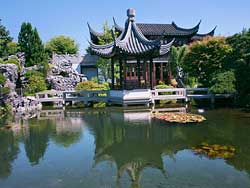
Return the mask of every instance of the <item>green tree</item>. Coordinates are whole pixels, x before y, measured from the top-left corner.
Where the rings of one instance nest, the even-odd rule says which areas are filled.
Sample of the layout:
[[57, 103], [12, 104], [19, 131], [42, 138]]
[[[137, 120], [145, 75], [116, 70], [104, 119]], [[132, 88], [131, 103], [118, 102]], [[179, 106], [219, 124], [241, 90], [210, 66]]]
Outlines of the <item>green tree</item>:
[[176, 77], [178, 72], [178, 68], [182, 68], [183, 64], [183, 61], [186, 54], [187, 49], [186, 46], [178, 47], [174, 47], [174, 45], [171, 49], [170, 56], [170, 64], [169, 62], [170, 67], [169, 69], [171, 70], [171, 74], [175, 77]]
[[183, 64], [184, 72], [189, 74], [190, 76], [198, 78], [198, 82], [203, 86], [205, 87], [209, 87], [210, 85], [210, 81], [211, 81], [214, 74], [215, 73], [223, 72], [227, 70], [227, 64], [229, 59], [228, 58], [232, 52], [232, 48], [231, 47], [226, 41], [224, 37], [208, 37], [204, 39], [205, 40], [195, 42], [191, 44], [188, 48], [187, 54], [186, 55], [183, 61]]
[[18, 42], [20, 47], [20, 50], [25, 53], [25, 60], [26, 58], [25, 65], [28, 66], [39, 65], [43, 67], [43, 69], [46, 69], [47, 65], [47, 57], [45, 52], [44, 47], [40, 38], [38, 32], [36, 28], [33, 29], [31, 24], [29, 23], [23, 23], [20, 30], [18, 38]]
[[239, 33], [227, 38], [227, 42], [232, 46], [233, 50], [230, 61], [229, 67], [234, 69], [235, 70], [236, 82], [236, 87], [238, 95], [239, 102], [241, 105], [248, 106], [250, 109], [250, 75], [250, 29], [247, 30], [245, 29], [240, 33]]
[[13, 39], [14, 38], [10, 37], [9, 32], [6, 28], [6, 27], [1, 24], [1, 18], [0, 20], [0, 57], [4, 57], [8, 56], [8, 43], [10, 43]]
[[[111, 64], [110, 59], [99, 58], [97, 62], [97, 66], [100, 71], [100, 76], [104, 79], [105, 83], [110, 77], [111, 79]], [[114, 40], [112, 34], [112, 29], [109, 27], [108, 22], [105, 22], [104, 26], [103, 24], [103, 35], [99, 37], [98, 38], [98, 44], [101, 45], [107, 44], [113, 41]], [[117, 74], [118, 70], [118, 66], [116, 64], [115, 67], [115, 77], [118, 78], [119, 78], [119, 74]], [[87, 49], [87, 53], [91, 52], [89, 51], [91, 50]], [[119, 33], [115, 33], [116, 37], [118, 34]]]
[[32, 26], [30, 23], [24, 23], [26, 22], [22, 23], [20, 33], [19, 31], [18, 40], [19, 46], [21, 51], [25, 53], [26, 64], [29, 65], [30, 63], [31, 56], [32, 40], [33, 31]]
[[48, 52], [50, 56], [51, 55], [54, 53], [59, 54], [74, 54], [78, 52], [79, 48], [74, 39], [73, 39], [69, 37], [64, 36], [60, 35], [62, 36], [55, 37], [51, 39], [51, 40], [46, 43], [45, 48], [46, 52]]
[[235, 81], [236, 81], [234, 72], [232, 71], [227, 71], [225, 72], [219, 73], [214, 75], [211, 81], [211, 85], [210, 90], [211, 91], [214, 93], [234, 93], [236, 91], [235, 86]]
[[12, 55], [16, 54], [19, 50], [19, 48], [18, 43], [14, 42], [11, 42], [7, 43], [7, 53], [8, 55]]

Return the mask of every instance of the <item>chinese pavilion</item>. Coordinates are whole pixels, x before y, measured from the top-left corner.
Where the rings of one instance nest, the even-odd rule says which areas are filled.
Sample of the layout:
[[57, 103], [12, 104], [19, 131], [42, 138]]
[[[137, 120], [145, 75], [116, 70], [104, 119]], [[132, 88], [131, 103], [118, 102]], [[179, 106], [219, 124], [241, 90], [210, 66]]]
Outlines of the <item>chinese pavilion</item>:
[[[194, 27], [189, 29], [185, 29], [178, 26], [173, 22], [172, 24], [135, 24], [135, 9], [127, 9], [127, 15], [128, 17], [125, 23], [125, 27], [123, 28], [116, 23], [114, 18], [114, 30], [111, 30], [113, 35], [113, 40], [111, 43], [103, 45], [99, 45], [99, 37], [103, 36], [103, 33], [95, 32], [88, 24], [89, 28], [91, 41], [90, 42], [90, 51], [100, 57], [111, 59], [111, 74], [112, 80], [111, 89], [127, 90], [136, 89], [153, 89], [156, 84], [160, 81], [166, 81], [168, 78], [168, 53], [172, 45], [178, 46], [189, 43], [195, 40], [199, 40], [208, 35], [213, 36], [215, 29], [206, 34], [197, 34], [199, 28], [200, 22]], [[119, 66], [119, 80], [115, 86], [114, 66], [117, 62]], [[118, 33], [117, 38], [115, 33]]]
[[[131, 89], [141, 87], [147, 88], [148, 87], [153, 87], [160, 81], [166, 82], [169, 76], [167, 71], [168, 67], [168, 53], [171, 45], [180, 46], [199, 40], [207, 36], [213, 36], [215, 31], [216, 27], [211, 31], [205, 34], [198, 34], [198, 32], [201, 21], [192, 28], [185, 28], [179, 27], [174, 21], [170, 24], [157, 24], [135, 23], [134, 17], [135, 13], [135, 9], [128, 9], [128, 17], [124, 28], [117, 24], [113, 17], [114, 25], [114, 32], [119, 35], [116, 39], [114, 36], [114, 42], [110, 44], [99, 46], [99, 37], [103, 37], [104, 33], [94, 31], [88, 24], [91, 39], [90, 46], [93, 52], [99, 56], [112, 59], [112, 67], [115, 61], [118, 60], [120, 64], [120, 72], [124, 73], [120, 75], [120, 88]], [[152, 59], [153, 63], [148, 65], [147, 61]], [[112, 78], [112, 86], [114, 86], [114, 81]], [[123, 64], [125, 60], [127, 63]], [[114, 70], [112, 69], [112, 76]]]

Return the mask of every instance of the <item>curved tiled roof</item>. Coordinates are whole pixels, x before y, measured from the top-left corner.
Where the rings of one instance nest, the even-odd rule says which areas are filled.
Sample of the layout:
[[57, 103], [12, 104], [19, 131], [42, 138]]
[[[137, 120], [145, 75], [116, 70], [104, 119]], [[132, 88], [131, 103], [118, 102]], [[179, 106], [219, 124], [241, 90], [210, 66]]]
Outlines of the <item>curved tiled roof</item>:
[[[140, 29], [144, 35], [149, 36], [161, 36], [164, 32], [164, 35], [169, 36], [185, 36], [194, 35], [198, 32], [201, 21], [197, 24], [197, 25], [192, 28], [184, 28], [177, 26], [178, 25], [173, 22], [170, 24], [153, 24], [141, 23], [137, 23], [137, 25]], [[114, 18], [113, 17], [114, 22], [114, 26], [116, 30], [117, 31], [122, 32], [123, 28], [117, 24]]]
[[156, 51], [158, 55], [163, 55], [169, 52], [171, 46], [174, 40], [173, 39], [170, 43], [163, 45], [162, 46], [160, 39], [154, 40], [148, 40], [134, 21], [134, 10], [132, 11], [133, 15], [129, 15], [129, 11], [131, 11], [132, 10], [128, 10], [128, 18], [125, 25], [125, 28], [119, 36], [118, 38], [115, 38], [115, 35], [113, 33], [114, 41], [114, 42], [104, 45], [97, 45], [90, 42], [90, 49], [96, 54], [103, 57], [110, 57], [121, 54], [129, 56], [137, 56], [145, 54], [155, 54]]
[[214, 36], [215, 31], [217, 27], [217, 25], [214, 29], [209, 32], [204, 34], [200, 34], [198, 33], [190, 39], [194, 40], [202, 40], [202, 38], [209, 36]]

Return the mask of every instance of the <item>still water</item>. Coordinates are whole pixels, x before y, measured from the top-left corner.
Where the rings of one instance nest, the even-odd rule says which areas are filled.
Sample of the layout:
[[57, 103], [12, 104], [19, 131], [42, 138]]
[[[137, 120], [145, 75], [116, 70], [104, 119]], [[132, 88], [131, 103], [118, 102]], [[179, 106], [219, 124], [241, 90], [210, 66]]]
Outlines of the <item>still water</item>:
[[[115, 187], [122, 188], [132, 187], [137, 188], [223, 188], [250, 188], [250, 115], [236, 110], [224, 109], [207, 111], [203, 115], [208, 119], [204, 123], [189, 125], [172, 125], [155, 119], [151, 119], [148, 112], [125, 112], [115, 109], [108, 109], [99, 111], [90, 111], [65, 112], [52, 117], [41, 118], [22, 122], [23, 128], [16, 131], [0, 131], [0, 188], [111, 188]], [[230, 159], [210, 159], [204, 156], [194, 154], [191, 148], [203, 142], [211, 144], [231, 145], [236, 148], [235, 156]]]

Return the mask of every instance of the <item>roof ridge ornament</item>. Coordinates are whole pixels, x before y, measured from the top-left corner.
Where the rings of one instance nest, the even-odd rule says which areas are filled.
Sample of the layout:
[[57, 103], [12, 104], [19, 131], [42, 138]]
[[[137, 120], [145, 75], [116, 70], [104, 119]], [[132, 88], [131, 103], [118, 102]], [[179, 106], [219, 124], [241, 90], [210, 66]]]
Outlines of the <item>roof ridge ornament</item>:
[[136, 14], [135, 9], [131, 8], [130, 7], [127, 11], [127, 14], [128, 18], [130, 21], [134, 21], [134, 18]]

